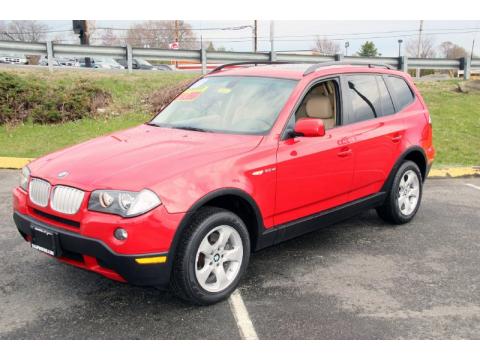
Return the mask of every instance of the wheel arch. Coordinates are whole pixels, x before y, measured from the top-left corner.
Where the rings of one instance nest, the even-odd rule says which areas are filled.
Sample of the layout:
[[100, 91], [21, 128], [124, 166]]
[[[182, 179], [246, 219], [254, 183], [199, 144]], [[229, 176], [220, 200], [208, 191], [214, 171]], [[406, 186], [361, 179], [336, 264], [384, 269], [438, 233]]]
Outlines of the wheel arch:
[[186, 228], [199, 209], [206, 206], [219, 207], [233, 212], [241, 218], [245, 223], [249, 232], [252, 251], [256, 248], [257, 242], [264, 230], [263, 219], [259, 207], [251, 196], [244, 191], [236, 188], [223, 188], [209, 193], [201, 198], [191, 206], [180, 223], [178, 227], [171, 245], [169, 253], [170, 258], [174, 258], [177, 245]]
[[422, 177], [422, 182], [424, 182], [426, 178], [427, 174], [427, 158], [425, 152], [423, 148], [419, 146], [412, 146], [403, 152], [397, 160], [393, 166], [390, 172], [388, 177], [383, 186], [381, 191], [387, 192], [390, 188], [396, 173], [398, 169], [403, 162], [408, 160], [412, 161], [417, 164], [420, 170]]

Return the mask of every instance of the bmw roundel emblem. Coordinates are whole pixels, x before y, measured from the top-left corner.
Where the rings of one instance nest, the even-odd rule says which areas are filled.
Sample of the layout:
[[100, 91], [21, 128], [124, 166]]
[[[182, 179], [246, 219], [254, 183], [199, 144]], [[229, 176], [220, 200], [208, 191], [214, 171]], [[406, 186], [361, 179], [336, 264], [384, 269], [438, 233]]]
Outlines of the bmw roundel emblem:
[[63, 178], [66, 177], [69, 173], [67, 171], [63, 171], [57, 174], [58, 179], [59, 178]]

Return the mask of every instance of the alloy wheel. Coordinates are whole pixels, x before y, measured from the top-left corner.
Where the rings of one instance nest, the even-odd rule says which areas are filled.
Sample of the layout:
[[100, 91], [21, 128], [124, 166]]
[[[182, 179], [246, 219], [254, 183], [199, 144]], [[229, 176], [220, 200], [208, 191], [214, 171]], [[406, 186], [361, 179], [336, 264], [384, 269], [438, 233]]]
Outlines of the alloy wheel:
[[419, 198], [420, 192], [420, 181], [417, 174], [413, 170], [409, 170], [404, 173], [400, 182], [398, 191], [397, 202], [400, 212], [405, 216], [411, 215], [415, 210], [417, 206]]
[[203, 289], [209, 292], [220, 292], [227, 288], [236, 278], [241, 268], [243, 257], [243, 246], [241, 237], [238, 231], [234, 228], [228, 225], [215, 226], [202, 240], [197, 251], [195, 262], [195, 273], [197, 281]]

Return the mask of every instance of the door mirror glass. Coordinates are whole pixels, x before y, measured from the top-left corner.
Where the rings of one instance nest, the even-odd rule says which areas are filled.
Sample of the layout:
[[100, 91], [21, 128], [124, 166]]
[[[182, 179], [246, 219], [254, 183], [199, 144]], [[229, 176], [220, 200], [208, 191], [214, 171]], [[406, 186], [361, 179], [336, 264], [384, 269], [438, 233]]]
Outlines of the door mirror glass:
[[323, 120], [315, 118], [299, 118], [295, 124], [294, 131], [297, 136], [312, 137], [320, 137], [325, 135], [325, 128]]

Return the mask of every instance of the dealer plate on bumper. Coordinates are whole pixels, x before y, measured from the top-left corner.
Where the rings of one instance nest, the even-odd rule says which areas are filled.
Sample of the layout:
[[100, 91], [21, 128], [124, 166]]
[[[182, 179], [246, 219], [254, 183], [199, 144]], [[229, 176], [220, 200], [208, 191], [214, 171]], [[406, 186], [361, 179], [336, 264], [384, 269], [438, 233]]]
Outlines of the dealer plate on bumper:
[[57, 233], [45, 229], [37, 226], [33, 224], [31, 228], [32, 239], [31, 243], [31, 247], [35, 249], [50, 255], [53, 256], [58, 256], [58, 252]]

